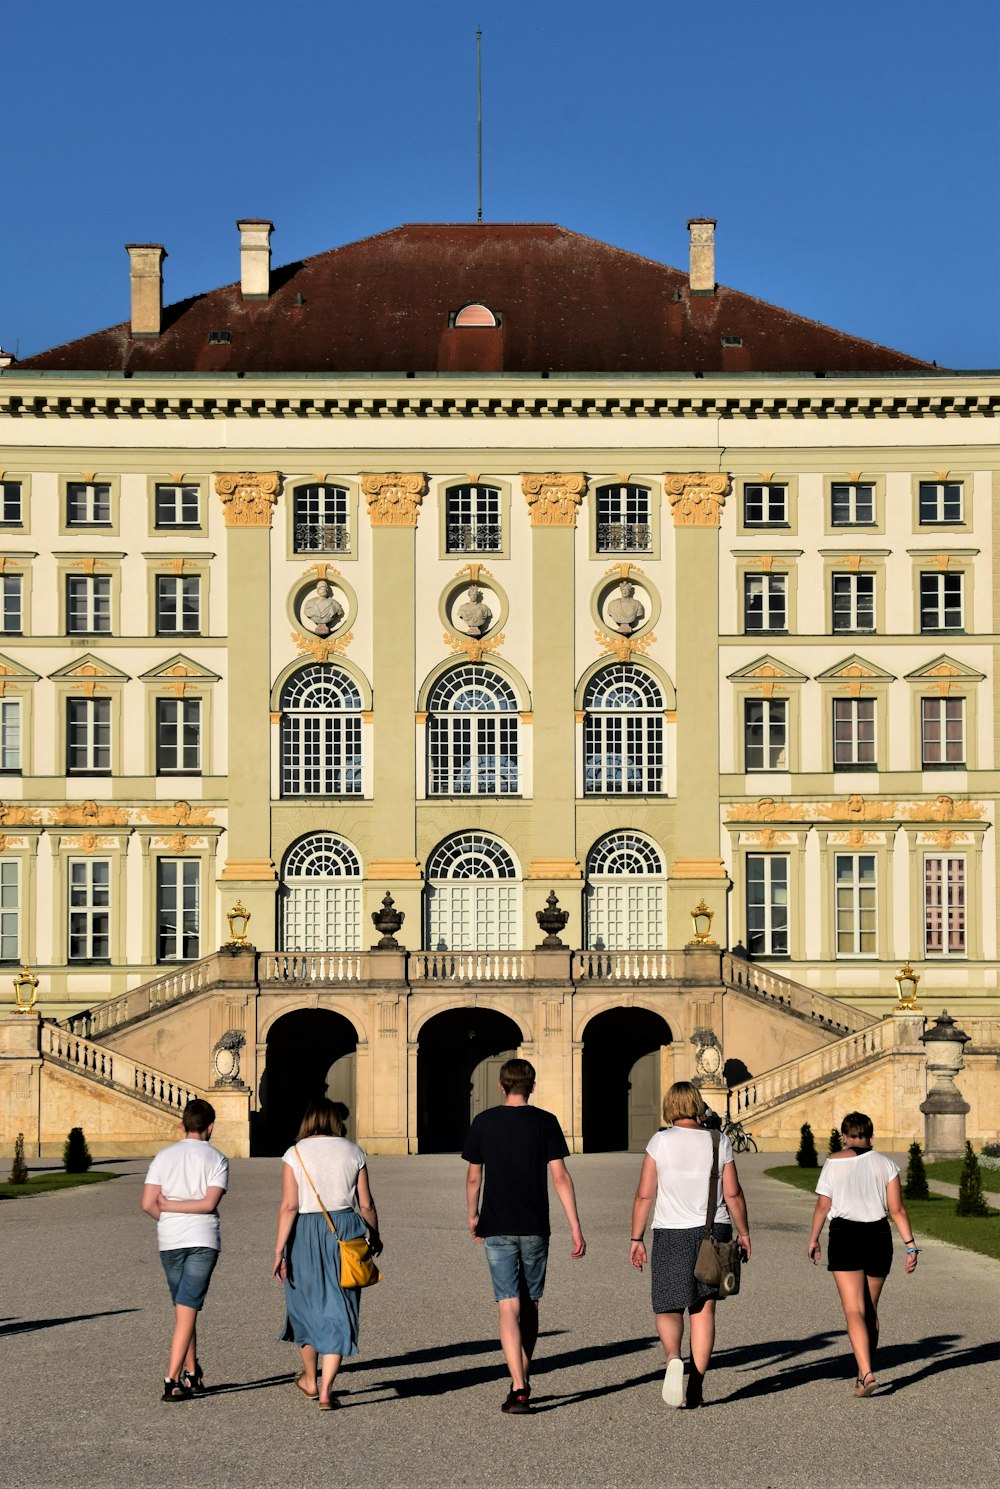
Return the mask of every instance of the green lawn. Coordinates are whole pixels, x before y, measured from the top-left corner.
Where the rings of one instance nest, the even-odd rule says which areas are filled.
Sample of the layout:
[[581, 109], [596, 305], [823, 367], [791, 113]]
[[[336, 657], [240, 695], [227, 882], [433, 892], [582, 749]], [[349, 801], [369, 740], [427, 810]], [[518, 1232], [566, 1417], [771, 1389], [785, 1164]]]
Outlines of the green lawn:
[[[963, 1159], [951, 1160], [924, 1164], [928, 1179], [958, 1185], [960, 1182]], [[980, 1164], [980, 1170], [983, 1189], [993, 1193], [1000, 1193], [1000, 1171], [987, 1168]]]
[[71, 1174], [61, 1171], [39, 1173], [30, 1177], [26, 1184], [20, 1185], [4, 1182], [0, 1183], [0, 1199], [12, 1199], [36, 1195], [41, 1193], [103, 1182], [118, 1177], [114, 1173], [89, 1171], [81, 1174]]
[[[1000, 1211], [992, 1210], [988, 1217], [960, 1217], [955, 1214], [955, 1199], [943, 1196], [935, 1196], [925, 1201], [906, 1201], [906, 1206], [918, 1243], [921, 1237], [929, 1236], [1000, 1260]], [[819, 1169], [803, 1169], [794, 1164], [766, 1169], [768, 1176], [810, 1193], [814, 1192]], [[803, 1247], [808, 1239], [805, 1223], [803, 1229]], [[932, 1165], [927, 1169], [943, 1167], [948, 1165]]]

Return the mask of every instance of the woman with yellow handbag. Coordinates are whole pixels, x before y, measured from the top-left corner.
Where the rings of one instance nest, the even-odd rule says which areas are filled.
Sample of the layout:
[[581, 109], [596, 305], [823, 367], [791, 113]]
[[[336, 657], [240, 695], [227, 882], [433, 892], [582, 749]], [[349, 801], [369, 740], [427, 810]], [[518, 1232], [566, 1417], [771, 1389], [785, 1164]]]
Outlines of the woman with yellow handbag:
[[287, 1322], [282, 1337], [299, 1345], [303, 1367], [296, 1381], [297, 1388], [327, 1411], [337, 1405], [332, 1388], [342, 1359], [358, 1353], [360, 1288], [378, 1281], [381, 1275], [371, 1259], [383, 1250], [363, 1151], [343, 1136], [342, 1107], [324, 1098], [308, 1105], [296, 1142], [283, 1156], [283, 1178], [273, 1272], [284, 1284]]

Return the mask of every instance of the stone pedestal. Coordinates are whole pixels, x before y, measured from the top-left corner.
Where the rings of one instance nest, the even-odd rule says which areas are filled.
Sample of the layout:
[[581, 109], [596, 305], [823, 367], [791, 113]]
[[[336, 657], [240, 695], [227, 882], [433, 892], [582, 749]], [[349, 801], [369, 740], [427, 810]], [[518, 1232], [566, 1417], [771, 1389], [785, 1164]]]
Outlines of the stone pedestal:
[[964, 1045], [970, 1037], [958, 1028], [945, 1010], [932, 1026], [920, 1037], [926, 1051], [928, 1082], [928, 1096], [919, 1107], [925, 1118], [925, 1158], [932, 1162], [964, 1157], [966, 1135], [966, 1118], [970, 1108], [955, 1084], [955, 1076], [962, 1067]]
[[37, 1156], [40, 1150], [40, 1073], [41, 1069], [40, 1040], [41, 1018], [33, 1012], [0, 1017], [0, 1132], [5, 1152], [11, 1151], [18, 1132], [24, 1135], [25, 1156]]

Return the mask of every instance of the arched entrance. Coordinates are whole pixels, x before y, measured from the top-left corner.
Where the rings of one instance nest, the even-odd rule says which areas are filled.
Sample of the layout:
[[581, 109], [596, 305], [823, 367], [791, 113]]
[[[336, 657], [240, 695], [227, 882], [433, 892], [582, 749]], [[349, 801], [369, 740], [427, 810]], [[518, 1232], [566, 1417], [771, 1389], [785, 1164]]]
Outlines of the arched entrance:
[[582, 1060], [582, 1134], [584, 1151], [643, 1151], [652, 1133], [661, 1125], [660, 1048], [672, 1042], [672, 1033], [664, 1018], [645, 1009], [610, 1009], [592, 1018], [584, 1030]]
[[256, 1154], [281, 1154], [294, 1141], [304, 1110], [310, 1102], [323, 1096], [345, 1103], [350, 1110], [349, 1136], [356, 1137], [355, 1058], [358, 1036], [352, 1024], [341, 1015], [328, 1010], [308, 1009], [291, 1012], [278, 1019], [268, 1033], [265, 1068], [260, 1086], [260, 1110], [254, 1133], [254, 1149]]
[[440, 1013], [429, 1020], [420, 1031], [417, 1058], [417, 1132], [419, 1153], [460, 1151], [473, 1116], [485, 1108], [498, 1104], [501, 1099], [498, 1089], [499, 1070], [505, 1061], [515, 1055], [524, 1037], [518, 1025], [508, 1017], [492, 1010], [461, 1008]]

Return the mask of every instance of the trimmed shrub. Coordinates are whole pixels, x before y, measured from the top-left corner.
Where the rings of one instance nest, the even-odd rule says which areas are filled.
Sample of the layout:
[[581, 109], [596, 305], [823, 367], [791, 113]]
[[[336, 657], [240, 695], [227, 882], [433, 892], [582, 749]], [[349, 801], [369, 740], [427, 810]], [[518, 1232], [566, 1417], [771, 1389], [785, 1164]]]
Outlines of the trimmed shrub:
[[959, 1192], [955, 1213], [959, 1216], [986, 1216], [990, 1212], [983, 1191], [981, 1174], [977, 1158], [970, 1142], [966, 1140], [964, 1160], [960, 1178]]
[[28, 1182], [29, 1175], [24, 1155], [24, 1133], [18, 1133], [15, 1141], [13, 1162], [9, 1177], [9, 1183], [21, 1185]]
[[832, 1128], [830, 1135], [828, 1150], [831, 1153], [839, 1152], [843, 1150], [843, 1143], [841, 1134], [838, 1128]]
[[63, 1156], [63, 1167], [67, 1173], [83, 1173], [88, 1171], [93, 1161], [82, 1127], [75, 1127], [70, 1130], [64, 1145]]
[[909, 1157], [903, 1189], [904, 1198], [911, 1200], [927, 1200], [930, 1195], [921, 1146], [915, 1140], [908, 1149]]
[[804, 1123], [800, 1130], [800, 1146], [796, 1156], [796, 1162], [799, 1167], [808, 1168], [819, 1168], [819, 1161], [813, 1133], [809, 1123]]

